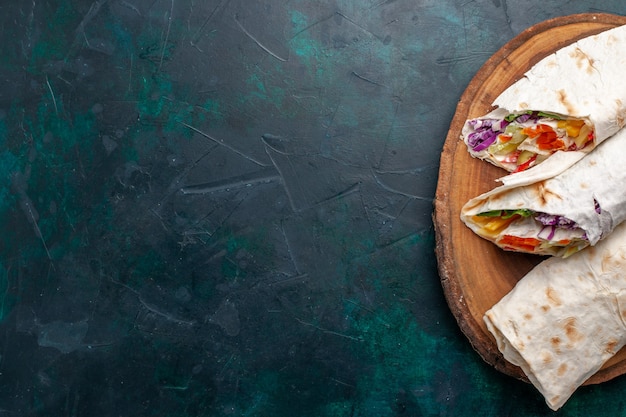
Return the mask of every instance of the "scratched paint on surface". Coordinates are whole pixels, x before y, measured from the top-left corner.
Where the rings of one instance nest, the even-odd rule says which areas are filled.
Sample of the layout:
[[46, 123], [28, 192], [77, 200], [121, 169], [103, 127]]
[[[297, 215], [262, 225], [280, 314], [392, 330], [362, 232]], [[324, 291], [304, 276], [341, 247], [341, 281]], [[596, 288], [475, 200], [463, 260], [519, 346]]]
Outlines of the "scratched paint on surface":
[[[503, 416], [549, 415], [534, 389], [500, 375], [481, 361], [463, 338], [444, 303], [433, 257], [434, 236], [430, 219], [440, 147], [458, 96], [483, 61], [521, 28], [555, 14], [588, 10], [587, 2], [422, 1], [300, 1], [55, 0], [46, 2], [7, 2], [1, 7], [4, 36], [15, 35], [20, 42], [3, 42], [0, 75], [7, 80], [0, 95], [0, 217], [11, 224], [0, 237], [0, 332], [8, 338], [0, 355], [0, 372], [6, 379], [0, 398], [3, 410], [16, 415], [111, 415], [200, 416], [261, 415], [338, 417], [468, 415]], [[560, 415], [587, 416], [599, 409], [621, 416], [624, 379], [583, 389]], [[624, 13], [621, 2], [606, 2], [594, 7]]]

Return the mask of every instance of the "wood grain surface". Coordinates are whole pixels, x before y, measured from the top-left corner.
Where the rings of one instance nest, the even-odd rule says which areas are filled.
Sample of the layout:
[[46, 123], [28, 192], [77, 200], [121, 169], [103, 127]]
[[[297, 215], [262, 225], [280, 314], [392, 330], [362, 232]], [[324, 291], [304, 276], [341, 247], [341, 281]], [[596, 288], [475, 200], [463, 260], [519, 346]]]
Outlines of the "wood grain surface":
[[[482, 358], [501, 372], [528, 382], [521, 369], [504, 360], [496, 345], [495, 340], [483, 322], [483, 314], [512, 289], [518, 280], [544, 258], [536, 256], [505, 252], [471, 232], [461, 221], [459, 216], [461, 208], [469, 199], [497, 186], [495, 179], [505, 176], [506, 172], [486, 162], [472, 158], [460, 138], [461, 129], [466, 119], [480, 116], [488, 112], [494, 99], [505, 89], [518, 79], [539, 60], [574, 41], [626, 23], [626, 17], [606, 14], [578, 14], [552, 19], [538, 24], [524, 31], [505, 45], [487, 61], [474, 77], [460, 99], [443, 148], [433, 214], [436, 233], [436, 252], [442, 285], [448, 304], [462, 331]], [[626, 347], [610, 360], [584, 384], [593, 384], [607, 381], [626, 372]]]

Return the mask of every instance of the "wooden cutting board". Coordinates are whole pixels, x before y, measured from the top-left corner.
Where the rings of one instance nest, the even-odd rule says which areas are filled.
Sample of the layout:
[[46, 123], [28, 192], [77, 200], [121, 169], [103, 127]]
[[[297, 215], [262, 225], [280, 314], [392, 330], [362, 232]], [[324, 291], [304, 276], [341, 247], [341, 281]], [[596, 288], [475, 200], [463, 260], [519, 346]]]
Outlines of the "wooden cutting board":
[[[470, 199], [497, 186], [494, 180], [503, 176], [506, 172], [486, 162], [475, 159], [470, 156], [464, 143], [459, 139], [461, 130], [466, 119], [485, 115], [491, 108], [491, 103], [501, 92], [518, 79], [540, 59], [577, 40], [626, 23], [626, 17], [606, 14], [578, 14], [549, 20], [529, 28], [506, 44], [485, 63], [472, 80], [460, 99], [443, 148], [433, 214], [436, 233], [436, 252], [442, 285], [448, 304], [462, 331], [482, 358], [501, 372], [522, 380], [528, 381], [521, 369], [504, 360], [483, 321], [483, 314], [512, 289], [518, 280], [544, 258], [536, 256], [505, 252], [471, 232], [459, 219], [461, 207]], [[607, 381], [626, 372], [626, 347], [610, 360], [584, 384], [593, 384]]]

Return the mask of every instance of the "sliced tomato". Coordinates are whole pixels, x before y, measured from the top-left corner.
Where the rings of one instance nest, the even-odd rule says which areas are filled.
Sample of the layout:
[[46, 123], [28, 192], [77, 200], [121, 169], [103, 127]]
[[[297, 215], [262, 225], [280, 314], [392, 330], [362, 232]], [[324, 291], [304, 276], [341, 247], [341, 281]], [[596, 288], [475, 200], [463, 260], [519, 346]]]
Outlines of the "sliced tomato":
[[536, 141], [537, 147], [542, 150], [555, 150], [564, 148], [564, 142], [558, 138], [557, 134], [552, 127], [546, 124], [537, 124], [539, 125], [524, 128], [522, 132], [532, 138], [537, 138]]
[[554, 132], [554, 130], [550, 125], [544, 124], [539, 124], [535, 126], [531, 126], [523, 128], [523, 133], [532, 138], [542, 133], [553, 132]]
[[543, 132], [538, 135], [537, 140], [537, 144], [547, 144], [557, 139], [557, 135], [555, 131], [551, 131], [549, 132]]
[[557, 137], [555, 132], [547, 132], [541, 134], [537, 140], [537, 145], [539, 149], [546, 150], [553, 150], [564, 149], [565, 146], [563, 141]]
[[518, 166], [515, 170], [514, 173], [520, 172], [525, 170], [529, 168], [537, 158], [537, 156], [536, 154], [533, 156], [525, 162], [519, 165]]
[[505, 235], [497, 242], [501, 245], [511, 249], [519, 250], [523, 250], [529, 252], [534, 252], [535, 248], [540, 244], [540, 240], [535, 238], [530, 237], [524, 238], [516, 236], [510, 235]]

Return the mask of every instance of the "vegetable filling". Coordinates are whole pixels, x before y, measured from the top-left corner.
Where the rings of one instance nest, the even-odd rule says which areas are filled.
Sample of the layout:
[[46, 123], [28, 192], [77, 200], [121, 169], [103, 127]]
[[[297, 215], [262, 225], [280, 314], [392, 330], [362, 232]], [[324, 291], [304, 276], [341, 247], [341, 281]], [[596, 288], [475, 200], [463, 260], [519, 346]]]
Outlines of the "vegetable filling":
[[495, 243], [506, 249], [534, 253], [552, 253], [563, 252], [567, 257], [588, 245], [588, 239], [583, 229], [574, 221], [563, 216], [550, 214], [524, 209], [516, 210], [495, 210], [480, 213], [473, 218], [481, 225], [480, 234], [497, 239]]
[[466, 142], [470, 149], [475, 153], [487, 153], [504, 168], [512, 172], [518, 172], [523, 171], [539, 163], [558, 150], [579, 150], [584, 148], [593, 141], [594, 137], [592, 126], [582, 119], [564, 117], [560, 115], [536, 111], [529, 111], [522, 113], [509, 114], [501, 119], [486, 118], [482, 119], [472, 119], [467, 122], [470, 129]]

